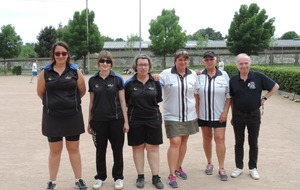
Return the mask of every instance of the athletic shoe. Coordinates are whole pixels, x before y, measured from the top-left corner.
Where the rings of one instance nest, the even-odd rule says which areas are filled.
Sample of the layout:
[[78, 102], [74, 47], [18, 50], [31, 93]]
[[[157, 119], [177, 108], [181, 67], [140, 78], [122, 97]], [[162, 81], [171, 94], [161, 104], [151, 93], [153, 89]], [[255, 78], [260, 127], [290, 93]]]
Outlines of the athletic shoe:
[[144, 177], [138, 177], [138, 179], [136, 181], [136, 187], [139, 188], [144, 188]]
[[178, 186], [178, 184], [176, 180], [176, 176], [171, 174], [170, 174], [168, 178], [168, 185], [173, 188], [177, 188]]
[[252, 178], [256, 180], [259, 180], [260, 178], [259, 174], [256, 168], [252, 169], [249, 170], [249, 171]]
[[124, 185], [123, 184], [123, 180], [121, 179], [117, 179], [115, 182], [115, 189], [123, 189]]
[[97, 179], [93, 185], [93, 189], [97, 190], [101, 188], [100, 187], [102, 186], [103, 181], [99, 179]]
[[243, 170], [238, 168], [234, 169], [234, 170], [231, 175], [232, 178], [235, 178], [242, 174]]
[[56, 183], [54, 183], [51, 181], [50, 180], [47, 184], [47, 186], [46, 190], [55, 190], [57, 187]]
[[224, 169], [220, 169], [222, 170], [219, 170], [219, 174], [221, 181], [227, 181], [228, 179], [228, 177], [225, 170]]
[[75, 182], [75, 187], [79, 190], [88, 190], [88, 189], [85, 183], [82, 179], [79, 179], [79, 180]]
[[181, 179], [186, 180], [187, 178], [187, 174], [185, 173], [181, 167], [179, 169], [175, 171], [176, 176], [180, 178]]
[[163, 183], [161, 181], [159, 176], [155, 176], [153, 177], [152, 178], [152, 184], [158, 189], [163, 189], [164, 187]]
[[205, 171], [206, 175], [212, 175], [213, 173], [214, 165], [213, 165], [209, 163], [210, 164], [207, 164]]

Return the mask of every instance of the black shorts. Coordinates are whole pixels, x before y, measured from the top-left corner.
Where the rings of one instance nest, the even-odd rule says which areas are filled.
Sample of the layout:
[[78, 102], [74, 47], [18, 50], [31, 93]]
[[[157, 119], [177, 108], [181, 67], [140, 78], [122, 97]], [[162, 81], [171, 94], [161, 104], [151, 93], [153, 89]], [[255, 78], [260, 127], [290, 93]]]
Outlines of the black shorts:
[[151, 122], [146, 122], [143, 124], [130, 124], [130, 129], [127, 135], [128, 141], [128, 145], [131, 146], [137, 146], [146, 143], [152, 145], [158, 145], [163, 143], [162, 130], [162, 125], [161, 120], [156, 122], [150, 121]]
[[[80, 135], [76, 135], [74, 136], [67, 136], [65, 137], [66, 141], [78, 141], [80, 139]], [[48, 137], [48, 142], [58, 142], [63, 140], [63, 137]]]
[[226, 127], [226, 122], [221, 123], [218, 121], [207, 121], [199, 119], [198, 120], [198, 125], [201, 127], [206, 127], [215, 128], [219, 128]]

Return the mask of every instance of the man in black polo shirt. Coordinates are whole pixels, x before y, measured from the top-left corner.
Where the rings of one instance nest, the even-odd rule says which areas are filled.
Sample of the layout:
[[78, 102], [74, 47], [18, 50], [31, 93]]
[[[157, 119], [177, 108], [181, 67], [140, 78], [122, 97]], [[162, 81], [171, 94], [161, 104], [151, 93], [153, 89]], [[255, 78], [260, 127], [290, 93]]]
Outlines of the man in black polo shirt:
[[[238, 177], [243, 171], [243, 167], [244, 147], [243, 149], [245, 127], [247, 126], [248, 133], [249, 151], [249, 160], [248, 165], [251, 177], [257, 180], [259, 179], [259, 175], [257, 171], [258, 145], [258, 139], [261, 120], [260, 106], [263, 110], [264, 102], [269, 98], [279, 89], [279, 85], [274, 81], [267, 76], [260, 72], [250, 70], [251, 61], [250, 57], [246, 54], [239, 54], [236, 58], [236, 65], [240, 73], [233, 75], [230, 79], [230, 94], [232, 98], [232, 124], [234, 129], [235, 137], [235, 157], [236, 169], [232, 172], [231, 177]], [[267, 93], [262, 97], [262, 90], [267, 90]]]

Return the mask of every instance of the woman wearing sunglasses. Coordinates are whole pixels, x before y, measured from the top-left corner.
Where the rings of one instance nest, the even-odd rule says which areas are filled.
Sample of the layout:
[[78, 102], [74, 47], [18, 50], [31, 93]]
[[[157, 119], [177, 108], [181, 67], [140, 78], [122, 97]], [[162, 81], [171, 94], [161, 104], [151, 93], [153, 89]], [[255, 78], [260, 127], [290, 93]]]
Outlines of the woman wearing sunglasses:
[[123, 155], [124, 133], [128, 132], [129, 128], [127, 116], [124, 89], [124, 82], [121, 76], [111, 70], [113, 65], [112, 56], [109, 51], [100, 51], [98, 58], [98, 65], [100, 69], [98, 72], [89, 79], [90, 104], [89, 107], [89, 120], [88, 131], [93, 137], [94, 143], [96, 147], [96, 163], [97, 173], [95, 177], [96, 180], [93, 186], [93, 189], [99, 189], [107, 177], [106, 164], [106, 152], [108, 140], [110, 141], [111, 147], [113, 152], [114, 162], [112, 173], [115, 183], [115, 189], [123, 189]]
[[77, 65], [71, 63], [69, 48], [65, 42], [58, 42], [53, 45], [51, 53], [51, 64], [45, 67], [38, 78], [37, 91], [38, 96], [42, 99], [43, 103], [42, 130], [43, 135], [47, 136], [50, 150], [49, 159], [49, 172], [50, 178], [46, 190], [51, 190], [56, 189], [56, 180], [59, 168], [60, 160], [63, 147], [63, 137], [65, 137], [68, 153], [75, 177], [75, 186], [80, 190], [86, 190], [87, 188], [84, 182], [81, 178], [81, 158], [79, 148], [79, 142], [80, 134], [84, 133], [84, 125], [81, 104], [81, 98], [86, 94], [86, 88], [83, 76], [79, 70]]

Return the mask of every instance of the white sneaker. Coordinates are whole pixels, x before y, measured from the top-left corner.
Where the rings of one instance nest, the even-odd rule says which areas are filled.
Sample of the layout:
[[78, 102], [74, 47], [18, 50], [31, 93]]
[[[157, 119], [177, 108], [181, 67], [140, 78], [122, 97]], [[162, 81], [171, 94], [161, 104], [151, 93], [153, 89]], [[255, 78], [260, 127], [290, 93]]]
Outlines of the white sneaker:
[[117, 179], [115, 182], [115, 189], [123, 189], [123, 180], [121, 179]]
[[232, 179], [233, 178], [236, 178], [237, 177], [243, 173], [243, 170], [238, 168], [234, 169], [234, 170], [231, 174]]
[[252, 169], [249, 170], [249, 171], [252, 178], [256, 180], [259, 180], [260, 177], [258, 172], [256, 168]]
[[97, 179], [93, 185], [93, 189], [97, 190], [101, 188], [100, 187], [102, 186], [103, 181], [99, 179]]

